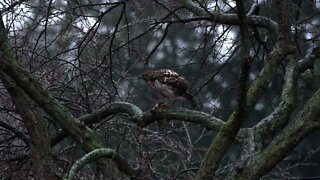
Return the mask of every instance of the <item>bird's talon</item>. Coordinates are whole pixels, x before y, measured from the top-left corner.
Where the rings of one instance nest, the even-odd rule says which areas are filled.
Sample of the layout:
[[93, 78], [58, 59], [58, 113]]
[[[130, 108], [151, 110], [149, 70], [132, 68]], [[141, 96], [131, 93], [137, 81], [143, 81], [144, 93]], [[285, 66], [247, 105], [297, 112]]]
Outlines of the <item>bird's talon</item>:
[[152, 110], [160, 109], [163, 109], [168, 108], [168, 104], [165, 102], [158, 102], [160, 103], [156, 103], [154, 107], [153, 106]]

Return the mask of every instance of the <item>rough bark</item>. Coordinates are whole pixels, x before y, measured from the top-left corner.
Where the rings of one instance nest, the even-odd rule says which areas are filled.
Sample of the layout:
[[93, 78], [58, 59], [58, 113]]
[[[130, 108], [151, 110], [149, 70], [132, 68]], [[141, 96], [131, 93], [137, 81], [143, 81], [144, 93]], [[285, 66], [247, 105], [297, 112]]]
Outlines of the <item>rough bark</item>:
[[218, 168], [223, 156], [229, 148], [234, 140], [244, 120], [247, 113], [247, 84], [250, 66], [249, 57], [249, 29], [245, 10], [243, 1], [239, 0], [236, 1], [238, 9], [238, 13], [240, 25], [241, 39], [242, 46], [241, 55], [241, 66], [240, 71], [238, 75], [237, 96], [237, 100], [238, 104], [236, 110], [230, 118], [222, 128], [214, 139], [202, 161], [202, 162], [195, 178], [199, 180], [204, 179], [211, 179], [215, 176], [215, 172]]
[[11, 78], [4, 74], [0, 72], [0, 77], [5, 86], [9, 93], [15, 105], [17, 111], [20, 115], [25, 123], [30, 134], [31, 139], [30, 144], [33, 175], [35, 179], [41, 179], [45, 177], [49, 180], [56, 179], [54, 172], [51, 148], [49, 135], [45, 125], [45, 122], [40, 109], [36, 103], [32, 100], [13, 82]]
[[[83, 123], [76, 119], [71, 113], [46, 91], [42, 87], [28, 72], [21, 68], [15, 59], [14, 53], [9, 44], [6, 31], [1, 17], [0, 22], [0, 53], [1, 57], [0, 62], [0, 68], [1, 72], [7, 75], [33, 100], [49, 115], [59, 124], [61, 128], [67, 132], [88, 152], [95, 150], [93, 149], [103, 148], [104, 146], [102, 141], [98, 139], [94, 132], [87, 126]], [[96, 162], [103, 173], [111, 175], [114, 174], [114, 170], [110, 170], [113, 168], [110, 163], [107, 159], [100, 159]], [[120, 163], [121, 166], [118, 166], [118, 169], [126, 174], [126, 175], [134, 177], [138, 175], [139, 171], [136, 170], [128, 164], [124, 163]]]

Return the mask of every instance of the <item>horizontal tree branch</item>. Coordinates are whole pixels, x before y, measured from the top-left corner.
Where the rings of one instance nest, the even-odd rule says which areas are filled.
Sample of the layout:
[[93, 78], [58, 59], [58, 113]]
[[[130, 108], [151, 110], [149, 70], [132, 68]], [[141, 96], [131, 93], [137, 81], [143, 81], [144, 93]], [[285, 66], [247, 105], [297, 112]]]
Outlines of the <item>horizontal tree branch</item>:
[[[183, 7], [187, 9], [196, 15], [200, 17], [211, 17], [207, 19], [209, 20], [220, 24], [236, 25], [240, 25], [240, 20], [237, 14], [233, 14], [221, 12], [213, 11], [208, 12], [208, 11], [200, 7], [192, 1], [190, 0], [179, 0], [183, 5]], [[252, 16], [247, 16], [248, 25], [253, 26], [263, 27], [267, 29], [275, 36], [278, 34], [278, 24], [274, 21], [268, 18], [260, 16], [254, 15], [250, 15]]]
[[[116, 103], [112, 103], [105, 107], [99, 110], [83, 116], [77, 119], [81, 122], [85, 123], [86, 125], [90, 125], [101, 121], [107, 118], [112, 115], [119, 114], [125, 114], [127, 115], [136, 122], [138, 118], [135, 117], [142, 116], [143, 112], [138, 107], [133, 104], [125, 102], [114, 102]], [[58, 143], [63, 139], [68, 136], [68, 133], [62, 129], [61, 129], [53, 135], [51, 141], [51, 145], [53, 146]]]
[[[77, 119], [82, 122], [88, 125], [99, 122], [109, 117], [114, 115], [121, 114], [127, 115], [129, 119], [130, 119], [140, 127], [143, 128], [156, 121], [162, 119], [181, 121], [189, 122], [202, 125], [204, 127], [210, 130], [219, 131], [225, 123], [224, 121], [209, 114], [203, 112], [185, 109], [183, 110], [159, 109], [148, 111], [144, 113], [136, 106], [133, 104], [125, 102], [117, 102], [109, 105], [99, 110], [83, 116]], [[54, 135], [51, 141], [53, 146], [56, 144], [68, 135], [64, 130], [60, 130]], [[238, 135], [237, 134], [236, 142], [241, 143], [245, 137], [245, 133], [246, 129], [241, 129]]]

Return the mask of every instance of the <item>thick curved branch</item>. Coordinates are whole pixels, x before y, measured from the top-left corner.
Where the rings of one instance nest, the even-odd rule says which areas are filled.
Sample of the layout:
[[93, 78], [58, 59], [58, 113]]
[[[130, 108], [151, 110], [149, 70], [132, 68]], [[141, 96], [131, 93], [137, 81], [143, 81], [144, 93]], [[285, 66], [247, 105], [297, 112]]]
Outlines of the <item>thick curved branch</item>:
[[[274, 111], [264, 119], [257, 124], [257, 125], [253, 127], [255, 142], [262, 142], [262, 137], [264, 142], [270, 142], [270, 139], [274, 137], [275, 133], [280, 129], [281, 129], [286, 125], [290, 118], [292, 112], [296, 106], [297, 95], [297, 91], [298, 69], [296, 60], [291, 55], [290, 61], [286, 68], [285, 78], [282, 94], [282, 100]], [[264, 144], [260, 144], [259, 146], [254, 149], [259, 152]]]
[[[88, 125], [99, 122], [113, 115], [122, 114], [126, 115], [135, 123], [141, 128], [145, 127], [154, 122], [160, 119], [175, 120], [189, 122], [201, 125], [211, 130], [219, 131], [225, 123], [224, 121], [209, 114], [203, 112], [190, 110], [184, 110], [157, 109], [143, 113], [138, 107], [133, 104], [125, 102], [117, 102], [109, 105], [99, 110], [83, 116], [77, 119], [82, 122]], [[51, 141], [53, 146], [56, 144], [68, 135], [64, 130], [60, 130], [59, 132], [54, 135]], [[242, 129], [237, 136], [236, 141], [240, 143], [244, 139], [246, 130]]]
[[[91, 125], [91, 124], [99, 122], [104, 119], [112, 115], [119, 114], [125, 114], [129, 116], [133, 121], [138, 123], [136, 117], [140, 116], [144, 113], [138, 107], [133, 104], [125, 102], [115, 102], [99, 110], [83, 116], [77, 119], [79, 120], [79, 121], [84, 123], [87, 125]], [[52, 136], [51, 143], [52, 146], [58, 143], [68, 135], [69, 134], [65, 131], [61, 129], [56, 134]]]
[[320, 57], [320, 47], [313, 47], [315, 48], [311, 48], [307, 51], [309, 52], [305, 55], [305, 57], [300, 60], [299, 60], [298, 64], [300, 74], [301, 73], [305, 71], [310, 68], [313, 68], [314, 62], [317, 57]]
[[141, 116], [143, 113], [140, 108], [133, 104], [125, 102], [115, 102], [97, 111], [81, 117], [78, 119], [86, 124], [91, 124], [97, 122], [98, 122], [102, 119], [104, 119], [111, 115], [122, 113], [120, 114], [126, 114], [131, 117], [133, 118], [139, 116]]
[[272, 142], [263, 152], [257, 154], [252, 156], [246, 165], [239, 170], [235, 170], [233, 175], [229, 179], [242, 179], [249, 180], [258, 179], [267, 172], [271, 170], [271, 169], [288, 155], [299, 143], [303, 139], [314, 130], [320, 127], [320, 123], [318, 122], [320, 114], [320, 89], [318, 89], [305, 105], [303, 109], [298, 113], [293, 122], [288, 125]]
[[146, 112], [142, 117], [138, 118], [141, 119], [138, 124], [139, 127], [144, 127], [159, 119], [176, 120], [190, 122], [203, 125], [205, 127], [211, 130], [219, 131], [221, 128], [225, 123], [225, 122], [209, 114], [203, 112], [190, 110], [178, 110], [160, 109], [156, 109], [154, 110]]
[[70, 180], [74, 179], [75, 176], [78, 171], [87, 164], [98, 159], [103, 157], [106, 158], [112, 159], [119, 164], [117, 166], [127, 170], [122, 170], [124, 171], [128, 171], [132, 167], [128, 167], [124, 159], [119, 156], [114, 150], [107, 148], [99, 148], [101, 149], [96, 149], [88, 153], [84, 156], [78, 160], [77, 160], [63, 179], [66, 180]]
[[277, 44], [275, 48], [273, 50], [268, 56], [266, 60], [266, 63], [260, 72], [258, 76], [252, 83], [248, 91], [247, 108], [252, 108], [263, 94], [268, 86], [276, 70], [279, 66], [282, 61], [288, 54], [293, 53], [293, 48], [291, 47], [282, 47]]
[[[219, 131], [225, 123], [224, 121], [209, 114], [203, 112], [185, 109], [183, 110], [157, 109], [143, 113], [136, 105], [130, 103], [124, 102], [115, 102], [99, 110], [83, 116], [77, 119], [82, 122], [88, 125], [99, 122], [102, 120], [107, 118], [113, 115], [122, 114], [127, 115], [135, 124], [136, 122], [139, 127], [143, 128], [156, 121], [160, 119], [175, 120], [189, 122], [201, 125], [211, 130]], [[60, 130], [57, 134], [53, 136], [52, 140], [52, 146], [59, 142], [67, 135], [64, 130]], [[241, 130], [237, 136], [237, 142], [241, 142], [245, 136], [245, 129], [241, 129]]]

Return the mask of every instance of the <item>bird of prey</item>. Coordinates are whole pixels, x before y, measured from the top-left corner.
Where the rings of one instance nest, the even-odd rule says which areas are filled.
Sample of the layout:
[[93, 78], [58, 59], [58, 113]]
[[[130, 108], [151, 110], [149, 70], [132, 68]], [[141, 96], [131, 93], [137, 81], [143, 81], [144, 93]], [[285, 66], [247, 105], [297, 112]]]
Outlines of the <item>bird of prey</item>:
[[176, 72], [172, 70], [166, 69], [160, 69], [162, 70], [150, 71], [144, 72], [141, 76], [141, 77], [150, 87], [156, 91], [161, 95], [164, 97], [172, 100], [177, 99], [181, 99], [188, 102], [189, 103], [193, 106], [195, 106], [195, 103], [193, 99], [193, 96], [188, 93], [187, 94], [188, 85], [187, 87], [187, 82], [184, 77], [181, 76]]

